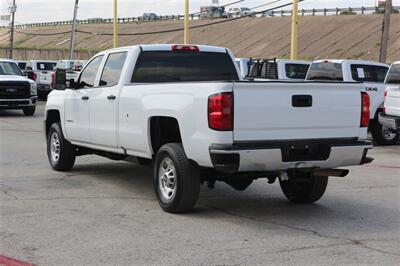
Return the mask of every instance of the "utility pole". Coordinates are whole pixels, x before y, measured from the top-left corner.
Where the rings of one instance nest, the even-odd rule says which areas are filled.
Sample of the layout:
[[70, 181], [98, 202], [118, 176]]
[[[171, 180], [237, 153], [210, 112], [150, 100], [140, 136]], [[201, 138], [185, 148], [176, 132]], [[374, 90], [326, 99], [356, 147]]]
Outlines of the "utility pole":
[[390, 23], [392, 10], [392, 0], [386, 0], [386, 4], [384, 18], [383, 22], [382, 31], [381, 43], [379, 61], [383, 63], [386, 63], [389, 34]]
[[189, 0], [185, 0], [185, 11], [184, 28], [184, 44], [188, 44], [189, 42]]
[[114, 27], [113, 40], [113, 44], [114, 48], [118, 47], [118, 4], [117, 0], [114, 0]]
[[75, 37], [76, 23], [79, 0], [75, 0], [75, 2], [73, 18], [72, 28], [70, 42], [69, 55], [69, 59], [72, 60], [74, 59], [74, 53]]
[[13, 0], [12, 6], [10, 7], [11, 15], [11, 23], [10, 28], [11, 26], [10, 33], [10, 59], [13, 59], [14, 34], [15, 20], [16, 5], [15, 0]]
[[298, 0], [293, 0], [292, 18], [291, 37], [291, 60], [296, 60], [298, 55]]

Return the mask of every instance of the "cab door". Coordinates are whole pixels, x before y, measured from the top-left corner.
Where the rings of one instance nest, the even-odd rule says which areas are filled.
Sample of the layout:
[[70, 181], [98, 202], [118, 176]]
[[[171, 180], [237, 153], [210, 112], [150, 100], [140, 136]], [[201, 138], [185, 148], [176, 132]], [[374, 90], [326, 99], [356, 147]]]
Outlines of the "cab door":
[[103, 55], [93, 58], [82, 72], [77, 82], [76, 88], [68, 90], [67, 96], [65, 102], [65, 131], [68, 140], [73, 141], [87, 143], [91, 143], [90, 132], [90, 91], [95, 88], [96, 80], [103, 59]]
[[114, 53], [110, 53], [107, 58], [99, 80], [99, 85], [90, 91], [90, 127], [91, 143], [108, 148], [117, 148], [118, 144], [117, 124], [118, 118], [118, 110], [119, 96], [120, 88], [124, 85], [120, 81], [121, 74], [127, 57], [127, 52], [118, 52]]

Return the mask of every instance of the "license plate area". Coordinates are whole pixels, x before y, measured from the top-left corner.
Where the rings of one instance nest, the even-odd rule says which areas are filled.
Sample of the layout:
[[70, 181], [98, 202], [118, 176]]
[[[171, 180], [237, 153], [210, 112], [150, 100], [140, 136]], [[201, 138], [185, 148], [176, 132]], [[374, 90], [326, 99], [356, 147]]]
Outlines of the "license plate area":
[[330, 155], [331, 150], [331, 146], [328, 144], [319, 144], [297, 143], [289, 143], [281, 145], [282, 161], [285, 162], [308, 161], [324, 161], [328, 159]]

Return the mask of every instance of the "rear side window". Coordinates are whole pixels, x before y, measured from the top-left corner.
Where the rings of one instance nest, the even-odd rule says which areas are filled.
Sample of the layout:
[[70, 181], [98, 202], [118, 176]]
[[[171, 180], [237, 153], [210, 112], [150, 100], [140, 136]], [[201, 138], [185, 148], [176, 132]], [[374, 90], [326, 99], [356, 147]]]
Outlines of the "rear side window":
[[292, 79], [305, 79], [307, 74], [308, 68], [309, 70], [309, 65], [307, 64], [286, 64], [285, 67], [286, 74], [287, 78]]
[[126, 52], [122, 52], [124, 53], [116, 53], [110, 54], [105, 65], [100, 81], [100, 86], [113, 86], [117, 85], [120, 79], [121, 73], [127, 56]]
[[18, 62], [18, 66], [19, 66], [21, 70], [25, 70], [26, 69], [26, 65], [28, 64], [24, 63], [20, 62], [19, 64]]
[[203, 52], [181, 51], [174, 52], [170, 51], [145, 51], [140, 54], [133, 74], [132, 81], [134, 83], [151, 83], [174, 82], [205, 81], [230, 81], [239, 79], [234, 63], [228, 53]]
[[386, 83], [389, 84], [400, 84], [400, 64], [395, 64], [397, 65], [392, 65], [389, 71], [386, 79]]
[[356, 64], [352, 64], [351, 67], [351, 71], [353, 80], [361, 82], [384, 82], [388, 69], [387, 67], [381, 66], [366, 65]]
[[50, 62], [38, 62], [37, 65], [37, 69], [40, 70], [50, 71], [54, 70], [55, 66], [56, 68], [56, 63]]
[[312, 63], [309, 69], [306, 79], [309, 80], [326, 80], [339, 81], [343, 81], [343, 77], [342, 64], [338, 63], [325, 62], [322, 62], [318, 63]]

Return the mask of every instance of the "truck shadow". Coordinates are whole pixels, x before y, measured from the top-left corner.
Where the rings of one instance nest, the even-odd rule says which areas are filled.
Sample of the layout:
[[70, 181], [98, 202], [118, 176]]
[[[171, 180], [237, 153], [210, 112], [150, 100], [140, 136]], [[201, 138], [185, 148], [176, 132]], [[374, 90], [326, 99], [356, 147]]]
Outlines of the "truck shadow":
[[[342, 233], [351, 231], [353, 236], [358, 234], [361, 238], [374, 232], [398, 232], [398, 213], [393, 213], [392, 209], [383, 207], [372, 199], [367, 200], [366, 195], [355, 200], [353, 191], [340, 189], [339, 194], [335, 190], [338, 186], [329, 187], [325, 196], [317, 203], [308, 205], [294, 204], [289, 203], [283, 195], [278, 184], [269, 185], [263, 180], [259, 180], [251, 185], [249, 189], [243, 192], [236, 191], [223, 183], [218, 183], [214, 191], [202, 186], [198, 203], [193, 211], [178, 216], [204, 221], [215, 220], [259, 228], [270, 229], [278, 227], [301, 232], [301, 231], [323, 237], [335, 239], [347, 239]], [[93, 164], [77, 165], [74, 169], [73, 174], [88, 175], [96, 180], [118, 186], [121, 194], [148, 200], [154, 202], [154, 208], [162, 212], [158, 205], [154, 194], [152, 178], [152, 168], [126, 163], [109, 163], [105, 164]], [[167, 218], [171, 214], [165, 214]]]

